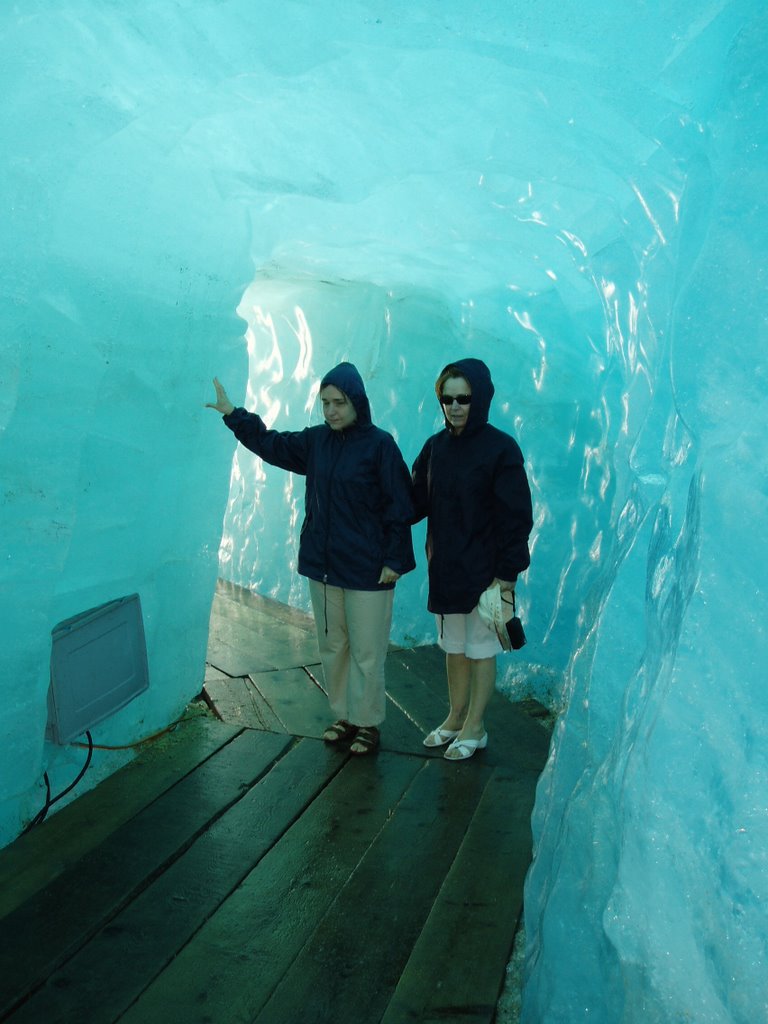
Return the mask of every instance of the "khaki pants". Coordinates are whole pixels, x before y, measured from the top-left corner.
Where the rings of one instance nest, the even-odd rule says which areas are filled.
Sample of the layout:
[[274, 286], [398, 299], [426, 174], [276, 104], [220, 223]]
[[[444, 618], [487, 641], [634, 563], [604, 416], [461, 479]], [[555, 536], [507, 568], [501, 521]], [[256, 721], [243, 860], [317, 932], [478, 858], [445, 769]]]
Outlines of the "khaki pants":
[[383, 589], [375, 592], [342, 589], [310, 580], [310, 593], [317, 630], [320, 653], [331, 710], [335, 717], [359, 726], [379, 725], [385, 719], [385, 661], [388, 647], [395, 589]]

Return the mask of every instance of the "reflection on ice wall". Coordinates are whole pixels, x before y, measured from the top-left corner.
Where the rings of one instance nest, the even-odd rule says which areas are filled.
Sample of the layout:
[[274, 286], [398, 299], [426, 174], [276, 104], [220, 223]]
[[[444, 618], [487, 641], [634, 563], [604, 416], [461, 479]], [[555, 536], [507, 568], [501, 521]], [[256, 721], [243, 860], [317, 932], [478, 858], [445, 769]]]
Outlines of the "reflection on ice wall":
[[[378, 423], [396, 434], [409, 460], [436, 423], [430, 383], [446, 358], [471, 352], [487, 359], [497, 384], [493, 421], [516, 434], [528, 459], [536, 506], [533, 564], [521, 589], [530, 640], [523, 657], [503, 659], [504, 680], [563, 707], [535, 810], [536, 860], [525, 892], [528, 960], [524, 1015], [528, 1022], [753, 1021], [766, 1015], [766, 712], [765, 663], [766, 367], [766, 19], [757, 0], [706, 5], [686, 0], [655, 16], [645, 3], [565, 5], [548, 0], [521, 8], [453, 2], [260, 5], [238, 0], [148, 5], [34, 1], [0, 13], [3, 295], [0, 370], [4, 721], [0, 758], [0, 841], [9, 841], [43, 802], [42, 772], [61, 790], [76, 772], [83, 753], [43, 742], [51, 627], [74, 613], [128, 592], [141, 592], [149, 646], [151, 689], [98, 729], [97, 743], [120, 746], [167, 724], [199, 689], [223, 514], [222, 572], [285, 600], [306, 601], [294, 571], [302, 483], [238, 454], [227, 504], [232, 438], [204, 405], [216, 372], [232, 394], [289, 429], [317, 420], [309, 396], [319, 375], [342, 356], [362, 369]], [[432, 639], [424, 608], [423, 565], [398, 587], [397, 638]], [[100, 753], [96, 772], [114, 768], [114, 757]]]
[[[723, 19], [688, 33], [689, 60], [710, 73], [691, 78], [677, 126], [695, 125], [694, 133], [666, 139], [685, 178], [678, 229], [642, 286], [657, 342], [642, 423], [615, 452], [616, 494], [609, 522], [613, 542], [583, 603], [582, 626], [566, 675], [567, 711], [558, 722], [534, 817], [537, 856], [526, 887], [528, 963], [524, 1021], [745, 1022], [767, 1016], [766, 840], [768, 831], [765, 594], [762, 584], [768, 563], [760, 526], [766, 516], [766, 262], [768, 218], [760, 194], [768, 183], [765, 55], [768, 23], [763, 12], [736, 34]], [[612, 410], [636, 407], [630, 392], [604, 393]], [[644, 348], [648, 337], [641, 326], [637, 340]]]

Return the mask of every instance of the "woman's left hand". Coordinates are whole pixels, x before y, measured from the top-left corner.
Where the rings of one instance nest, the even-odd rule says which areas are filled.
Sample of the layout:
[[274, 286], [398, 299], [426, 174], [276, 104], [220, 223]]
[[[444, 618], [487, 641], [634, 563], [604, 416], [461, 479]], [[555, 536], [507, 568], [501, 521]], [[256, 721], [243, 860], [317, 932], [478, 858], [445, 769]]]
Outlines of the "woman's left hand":
[[399, 578], [400, 574], [386, 566], [381, 571], [379, 580], [379, 584], [388, 584], [396, 582]]
[[223, 415], [229, 415], [236, 408], [228, 397], [224, 387], [218, 379], [215, 377], [213, 381], [216, 393], [216, 402], [212, 403], [206, 403], [205, 407], [211, 408], [219, 412]]
[[495, 578], [494, 583], [499, 585], [500, 589], [503, 593], [515, 593], [515, 587], [516, 581], [508, 581]]

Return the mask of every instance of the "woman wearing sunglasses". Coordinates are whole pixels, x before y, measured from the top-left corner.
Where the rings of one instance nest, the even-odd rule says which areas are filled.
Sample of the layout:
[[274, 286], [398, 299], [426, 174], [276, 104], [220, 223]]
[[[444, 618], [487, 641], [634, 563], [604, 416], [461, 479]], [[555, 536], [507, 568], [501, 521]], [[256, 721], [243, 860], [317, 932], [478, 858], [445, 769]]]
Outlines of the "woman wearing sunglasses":
[[322, 735], [329, 744], [351, 741], [350, 752], [361, 755], [375, 751], [379, 744], [379, 728], [385, 716], [385, 661], [389, 641], [395, 581], [415, 567], [411, 535], [413, 510], [409, 472], [393, 436], [372, 424], [369, 402], [358, 370], [345, 361], [323, 376], [319, 393], [325, 424], [296, 431], [271, 431], [258, 415], [234, 406], [220, 382], [215, 378], [216, 401], [207, 405], [220, 413], [241, 444], [270, 464], [306, 477], [305, 516], [300, 535], [298, 573], [307, 577], [330, 706], [337, 719]]
[[480, 359], [466, 358], [445, 366], [434, 387], [445, 417], [445, 427], [427, 441], [412, 468], [417, 521], [427, 517], [428, 607], [436, 616], [439, 646], [445, 651], [449, 701], [449, 716], [423, 740], [426, 747], [447, 747], [444, 756], [450, 760], [466, 760], [488, 744], [483, 715], [496, 685], [496, 654], [503, 650], [497, 638], [480, 619], [477, 608], [479, 597], [495, 581], [500, 584], [503, 596], [511, 597], [519, 573], [529, 566], [528, 538], [532, 527], [531, 494], [519, 445], [511, 436], [487, 422], [494, 389], [488, 367]]

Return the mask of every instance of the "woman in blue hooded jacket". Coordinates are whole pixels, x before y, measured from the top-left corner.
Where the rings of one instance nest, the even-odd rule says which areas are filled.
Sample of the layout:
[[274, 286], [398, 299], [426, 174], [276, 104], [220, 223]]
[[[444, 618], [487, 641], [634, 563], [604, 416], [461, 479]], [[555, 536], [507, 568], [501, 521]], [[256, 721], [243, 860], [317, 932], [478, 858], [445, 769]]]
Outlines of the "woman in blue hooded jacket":
[[480, 596], [494, 581], [500, 584], [502, 595], [513, 593], [518, 574], [529, 566], [528, 538], [533, 525], [531, 495], [520, 448], [514, 438], [487, 422], [494, 389], [489, 369], [480, 359], [466, 358], [445, 366], [434, 387], [445, 417], [445, 428], [429, 438], [412, 467], [416, 521], [427, 517], [428, 607], [437, 617], [439, 644], [445, 652], [450, 707], [447, 719], [423, 740], [427, 747], [447, 746], [446, 759], [463, 761], [488, 744], [483, 715], [495, 687], [496, 656], [502, 649], [497, 638], [481, 620], [477, 608]]
[[270, 431], [258, 415], [235, 407], [216, 378], [216, 402], [207, 404], [223, 414], [225, 423], [243, 445], [270, 464], [306, 477], [305, 516], [300, 535], [298, 572], [308, 578], [320, 652], [331, 709], [338, 719], [323, 733], [328, 743], [352, 740], [351, 752], [362, 755], [378, 748], [379, 728], [385, 717], [384, 665], [389, 641], [395, 581], [415, 566], [411, 536], [413, 513], [411, 479], [394, 437], [372, 424], [369, 403], [361, 376], [352, 363], [342, 362], [322, 378], [319, 392], [325, 423], [298, 431]]

